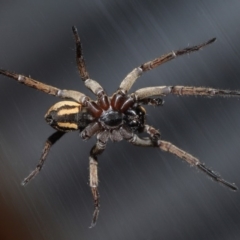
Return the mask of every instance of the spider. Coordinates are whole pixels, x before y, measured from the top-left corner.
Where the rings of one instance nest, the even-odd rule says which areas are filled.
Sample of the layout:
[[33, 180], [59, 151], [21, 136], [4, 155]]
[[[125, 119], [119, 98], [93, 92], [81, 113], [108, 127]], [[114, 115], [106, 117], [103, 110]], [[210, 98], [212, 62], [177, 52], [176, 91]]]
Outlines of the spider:
[[[211, 96], [209, 97], [222, 96], [240, 97], [240, 91], [223, 90], [203, 87], [183, 86], [159, 86], [142, 88], [133, 93], [129, 94], [130, 89], [137, 79], [142, 73], [155, 68], [179, 56], [194, 52], [214, 42], [216, 38], [211, 39], [201, 44], [165, 54], [134, 69], [123, 79], [117, 91], [108, 97], [102, 86], [96, 81], [91, 79], [87, 70], [83, 56], [81, 43], [78, 34], [77, 29], [74, 25], [72, 29], [76, 45], [76, 60], [79, 73], [86, 87], [95, 94], [97, 99], [93, 100], [81, 92], [70, 90], [62, 90], [35, 80], [33, 78], [0, 69], [0, 73], [6, 76], [14, 79], [18, 82], [51, 95], [69, 100], [61, 101], [52, 106], [47, 112], [45, 116], [46, 122], [57, 131], [50, 136], [45, 143], [40, 160], [36, 168], [23, 180], [22, 185], [26, 184], [36, 176], [41, 170], [52, 145], [62, 137], [65, 133], [78, 130], [82, 139], [86, 140], [96, 135], [97, 140], [95, 145], [91, 148], [89, 159], [89, 167], [90, 175], [89, 182], [94, 202], [94, 210], [90, 228], [95, 226], [98, 218], [100, 205], [98, 186], [98, 162], [97, 157], [105, 150], [108, 139], [117, 142], [124, 139], [134, 145], [144, 147], [154, 147], [173, 154], [184, 160], [191, 165], [195, 166], [216, 181], [219, 182], [233, 190], [237, 190], [237, 186], [226, 181], [214, 172], [208, 168], [195, 157], [186, 152], [169, 142], [160, 139], [160, 132], [153, 127], [146, 124], [146, 112], [143, 105], [162, 106], [163, 102], [162, 97], [169, 94], [195, 96]], [[140, 138], [137, 133], [147, 132], [148, 137]]]

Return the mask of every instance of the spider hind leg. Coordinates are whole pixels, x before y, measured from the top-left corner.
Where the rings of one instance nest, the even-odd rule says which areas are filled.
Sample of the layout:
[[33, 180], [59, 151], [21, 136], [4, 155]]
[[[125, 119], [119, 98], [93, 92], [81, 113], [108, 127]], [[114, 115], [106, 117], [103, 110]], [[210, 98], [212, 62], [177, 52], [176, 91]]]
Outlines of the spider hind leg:
[[47, 139], [47, 140], [43, 149], [41, 157], [37, 166], [22, 182], [21, 184], [24, 186], [25, 185], [29, 182], [39, 173], [42, 168], [48, 154], [52, 145], [62, 137], [65, 133], [65, 132], [58, 131], [54, 133]]

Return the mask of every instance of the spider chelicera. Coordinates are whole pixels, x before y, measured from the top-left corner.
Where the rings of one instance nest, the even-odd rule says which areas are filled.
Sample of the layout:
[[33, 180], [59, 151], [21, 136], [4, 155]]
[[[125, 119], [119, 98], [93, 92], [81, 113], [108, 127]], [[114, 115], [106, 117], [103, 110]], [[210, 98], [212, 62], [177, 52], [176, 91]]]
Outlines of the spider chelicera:
[[[82, 138], [86, 140], [96, 135], [97, 141], [90, 152], [89, 161], [90, 177], [89, 182], [94, 202], [94, 211], [91, 226], [92, 227], [96, 224], [99, 213], [98, 170], [98, 162], [97, 157], [105, 150], [108, 139], [118, 142], [124, 139], [137, 146], [148, 147], [155, 147], [175, 155], [184, 160], [191, 165], [195, 166], [213, 179], [219, 182], [233, 190], [237, 190], [237, 186], [226, 181], [203, 164], [198, 159], [169, 142], [160, 139], [160, 132], [153, 127], [146, 124], [144, 105], [163, 106], [163, 101], [161, 97], [171, 94], [178, 95], [208, 96], [212, 97], [217, 96], [223, 96], [240, 97], [240, 91], [223, 90], [203, 87], [181, 86], [159, 86], [142, 88], [128, 95], [128, 93], [133, 84], [142, 73], [155, 68], [179, 56], [196, 51], [214, 42], [215, 38], [196, 46], [186, 48], [168, 53], [153, 60], [145, 63], [131, 71], [122, 81], [117, 91], [111, 96], [107, 96], [104, 90], [100, 84], [89, 77], [83, 56], [81, 44], [76, 27], [72, 27], [76, 45], [76, 59], [79, 73], [87, 88], [91, 90], [96, 96], [98, 100], [92, 100], [87, 96], [81, 92], [70, 90], [63, 90], [37, 81], [31, 78], [0, 69], [0, 73], [14, 79], [23, 84], [51, 95], [70, 100], [58, 102], [49, 109], [45, 116], [46, 122], [57, 131], [48, 138], [46, 142], [39, 162], [36, 168], [23, 180], [22, 184], [25, 185], [38, 174], [44, 163], [52, 145], [58, 140], [67, 132], [78, 130]], [[143, 132], [147, 133], [150, 137], [140, 138], [137, 134]]]

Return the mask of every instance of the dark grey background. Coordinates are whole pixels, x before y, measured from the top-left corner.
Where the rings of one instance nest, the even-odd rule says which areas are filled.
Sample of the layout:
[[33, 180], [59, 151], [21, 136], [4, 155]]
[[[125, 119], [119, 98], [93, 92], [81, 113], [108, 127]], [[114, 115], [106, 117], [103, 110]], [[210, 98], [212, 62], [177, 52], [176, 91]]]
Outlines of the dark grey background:
[[[20, 182], [36, 166], [45, 140], [53, 131], [45, 122], [43, 117], [48, 108], [59, 100], [19, 84], [10, 79], [0, 76], [1, 85], [0, 90], [1, 113], [0, 122], [0, 217], [0, 239], [32, 239], [37, 240], [62, 239], [146, 240], [169, 239], [209, 239], [213, 240], [240, 239], [240, 195], [221, 186], [174, 156], [156, 149], [137, 148], [125, 142], [116, 144], [109, 142], [107, 149], [99, 159], [101, 210], [97, 226], [93, 229], [89, 230], [93, 208], [91, 195], [88, 184], [88, 153], [96, 139], [84, 143], [75, 132], [68, 134], [54, 146], [41, 173], [27, 187], [21, 187]], [[113, 92], [127, 73], [140, 64], [172, 50], [200, 43], [213, 37], [217, 37], [217, 42], [197, 53], [179, 58], [145, 74], [134, 86], [133, 90], [147, 86], [168, 85], [182, 85], [205, 86], [227, 89], [240, 89], [240, 13], [240, 4], [239, 0], [167, 1], [102, 1], [98, 0], [90, 1], [40, 1], [0, 1], [0, 68], [10, 70], [27, 75], [60, 88], [75, 89], [91, 95], [85, 88], [78, 75], [75, 60], [75, 48], [71, 30], [72, 25], [77, 25], [83, 44], [84, 54], [91, 77], [99, 81], [109, 94]], [[160, 129], [163, 139], [170, 141], [199, 158], [208, 166], [217, 171], [226, 179], [240, 186], [240, 176], [239, 145], [240, 127], [239, 100], [227, 98], [208, 98], [167, 96], [163, 108], [148, 108], [148, 123]]]

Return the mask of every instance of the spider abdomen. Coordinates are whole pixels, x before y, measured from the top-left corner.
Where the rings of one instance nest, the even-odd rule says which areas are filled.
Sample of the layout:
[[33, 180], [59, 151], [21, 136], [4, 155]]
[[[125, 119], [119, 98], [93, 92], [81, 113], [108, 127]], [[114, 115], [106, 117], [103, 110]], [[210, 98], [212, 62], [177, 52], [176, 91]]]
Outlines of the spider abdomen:
[[71, 131], [78, 130], [82, 130], [90, 123], [92, 119], [91, 115], [87, 112], [86, 108], [82, 107], [82, 105], [78, 103], [71, 101], [61, 101], [52, 106], [48, 111], [45, 116], [45, 119], [50, 126], [58, 130], [66, 132]]

